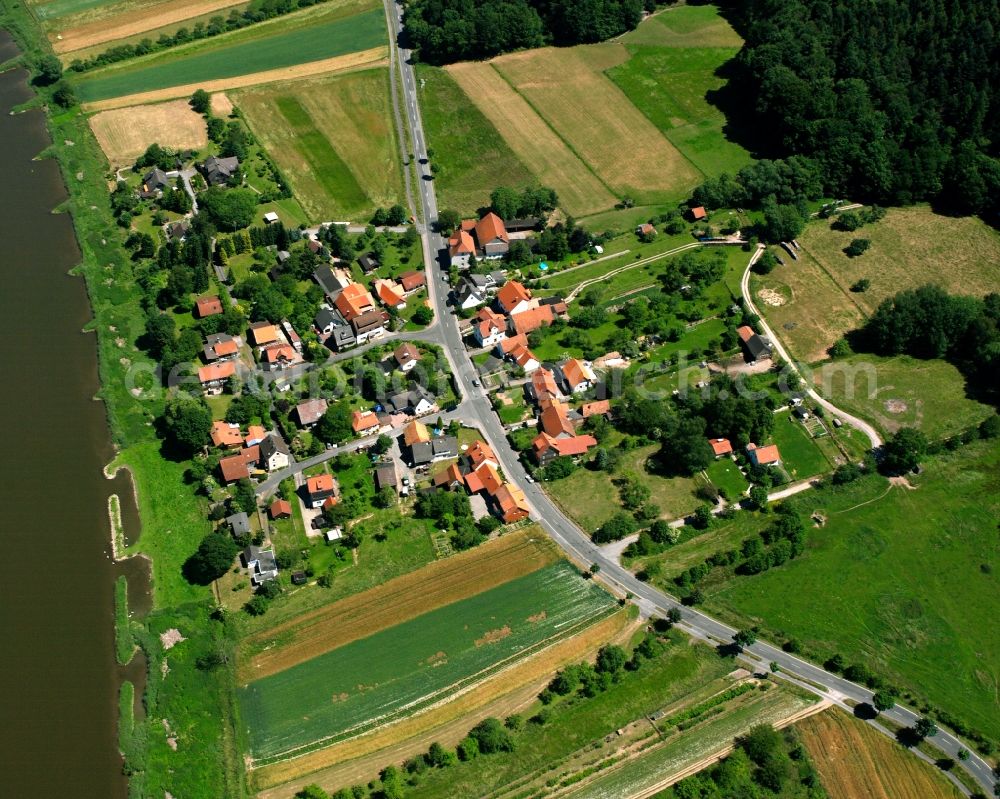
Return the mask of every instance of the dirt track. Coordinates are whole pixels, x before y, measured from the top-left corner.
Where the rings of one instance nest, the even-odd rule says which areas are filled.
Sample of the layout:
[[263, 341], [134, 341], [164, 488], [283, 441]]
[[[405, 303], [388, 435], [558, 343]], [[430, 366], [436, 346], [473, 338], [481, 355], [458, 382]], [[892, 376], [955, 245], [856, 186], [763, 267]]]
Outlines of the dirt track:
[[97, 45], [112, 42], [223, 9], [243, 3], [232, 0], [175, 0], [155, 6], [139, 8], [108, 19], [99, 19], [60, 31], [52, 39], [53, 50], [59, 55], [68, 54]]
[[228, 78], [183, 85], [102, 100], [84, 104], [84, 110], [90, 112], [147, 104], [171, 99], [186, 98], [199, 88], [212, 92], [228, 90], [322, 74], [330, 74], [387, 64], [387, 46], [380, 46], [368, 50], [302, 64], [291, 67], [275, 69]]

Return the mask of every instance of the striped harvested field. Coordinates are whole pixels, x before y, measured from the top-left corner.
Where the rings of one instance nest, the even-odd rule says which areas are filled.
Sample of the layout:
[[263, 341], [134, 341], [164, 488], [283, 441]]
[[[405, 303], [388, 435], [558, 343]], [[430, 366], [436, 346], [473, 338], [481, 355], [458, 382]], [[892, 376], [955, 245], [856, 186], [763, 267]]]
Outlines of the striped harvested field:
[[702, 176], [613, 82], [601, 72], [619, 60], [617, 49], [600, 47], [582, 48], [545, 48], [499, 57], [491, 63], [549, 124], [579, 157], [590, 166], [605, 184], [621, 195], [630, 194], [638, 204], [686, 192], [700, 182]]
[[914, 755], [864, 723], [839, 710], [833, 709], [805, 720], [796, 726], [821, 778], [821, 782], [831, 799], [914, 799], [958, 799], [961, 795], [934, 767], [921, 761]]
[[616, 198], [607, 187], [552, 129], [521, 95], [487, 62], [466, 62], [449, 66], [447, 70], [472, 102], [490, 121], [518, 157], [537, 177], [540, 183], [555, 189], [563, 206], [574, 215], [585, 215], [612, 206]]
[[384, 584], [305, 614], [272, 628], [257, 633], [243, 640], [237, 676], [240, 684], [273, 674], [343, 645], [472, 595], [488, 590], [517, 577], [536, 571], [556, 561], [558, 556], [551, 542], [536, 528], [527, 528], [394, 579]]
[[205, 119], [193, 110], [185, 99], [141, 107], [128, 107], [101, 112], [92, 116], [89, 122], [96, 138], [111, 165], [116, 166], [130, 164], [154, 142], [169, 148], [199, 150], [208, 143]]

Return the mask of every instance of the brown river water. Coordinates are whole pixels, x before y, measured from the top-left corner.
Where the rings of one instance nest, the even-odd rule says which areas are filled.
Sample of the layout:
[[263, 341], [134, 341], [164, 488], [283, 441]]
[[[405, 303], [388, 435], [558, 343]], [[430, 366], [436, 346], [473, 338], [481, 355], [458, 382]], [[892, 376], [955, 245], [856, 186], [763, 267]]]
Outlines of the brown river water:
[[[0, 688], [0, 797], [82, 797], [86, 799], [118, 799], [127, 795], [116, 738], [118, 685], [125, 676], [141, 687], [145, 667], [139, 657], [123, 670], [116, 665], [113, 647], [114, 578], [123, 573], [129, 577], [133, 608], [141, 611], [147, 603], [144, 563], [136, 559], [119, 565], [112, 562], [106, 497], [119, 493], [127, 532], [139, 529], [129, 479], [123, 471], [113, 482], [104, 478], [102, 468], [113, 456], [103, 405], [93, 399], [98, 382], [95, 335], [80, 332], [91, 316], [83, 280], [66, 274], [80, 258], [69, 215], [53, 215], [50, 211], [67, 197], [56, 162], [31, 160], [50, 143], [41, 110], [9, 115], [10, 108], [32, 97], [23, 70], [0, 73], [0, 363], [5, 371], [0, 392], [0, 428], [3, 500], [0, 510], [0, 550], [4, 566], [0, 584]], [[0, 30], [0, 63], [18, 53], [7, 34]]]

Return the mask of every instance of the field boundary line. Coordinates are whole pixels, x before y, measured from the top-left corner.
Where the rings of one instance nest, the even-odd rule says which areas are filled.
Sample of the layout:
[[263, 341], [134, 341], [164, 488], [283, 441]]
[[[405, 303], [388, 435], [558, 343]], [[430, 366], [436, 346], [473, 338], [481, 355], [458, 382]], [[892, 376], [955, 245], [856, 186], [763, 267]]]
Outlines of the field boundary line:
[[381, 66], [388, 65], [387, 45], [380, 45], [370, 49], [305, 63], [226, 78], [222, 78], [181, 85], [83, 103], [82, 107], [85, 112], [92, 112], [153, 103], [192, 96], [196, 89], [203, 89], [209, 93], [254, 87], [259, 85], [329, 74], [338, 74]]
[[522, 99], [551, 131], [584, 166], [609, 193], [613, 197], [620, 197], [619, 193], [614, 190], [594, 169], [590, 163], [560, 134], [529, 98], [518, 89], [495, 65], [493, 61], [488, 61], [487, 65], [509, 86], [514, 93]]

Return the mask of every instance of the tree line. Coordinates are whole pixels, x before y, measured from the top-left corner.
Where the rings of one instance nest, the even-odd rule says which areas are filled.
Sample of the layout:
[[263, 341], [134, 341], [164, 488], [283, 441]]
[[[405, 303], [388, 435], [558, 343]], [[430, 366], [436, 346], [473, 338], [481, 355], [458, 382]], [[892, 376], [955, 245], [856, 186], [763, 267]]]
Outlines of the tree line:
[[409, 47], [416, 50], [421, 61], [439, 65], [462, 60], [490, 58], [501, 53], [551, 44], [562, 46], [603, 41], [635, 28], [642, 19], [644, 11], [654, 11], [658, 4], [657, 0], [413, 0], [408, 4], [404, 20], [404, 33]]
[[[896, 205], [932, 200], [960, 213], [997, 214], [1000, 201], [1000, 116], [997, 112], [1000, 60], [996, 56], [996, 32], [1000, 25], [1000, 6], [990, 0], [872, 0], [861, 2], [820, 0], [743, 0], [734, 7], [734, 20], [746, 42], [736, 60], [729, 90], [734, 97], [750, 98], [748, 110], [758, 125], [765, 125], [785, 159], [776, 166], [797, 174], [787, 188], [808, 188], [810, 194], [853, 198]], [[760, 203], [763, 199], [742, 173], [716, 180], [701, 197], [714, 207], [721, 187], [729, 205]]]

